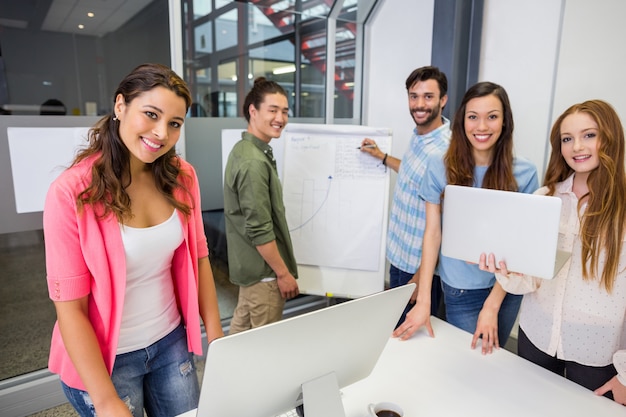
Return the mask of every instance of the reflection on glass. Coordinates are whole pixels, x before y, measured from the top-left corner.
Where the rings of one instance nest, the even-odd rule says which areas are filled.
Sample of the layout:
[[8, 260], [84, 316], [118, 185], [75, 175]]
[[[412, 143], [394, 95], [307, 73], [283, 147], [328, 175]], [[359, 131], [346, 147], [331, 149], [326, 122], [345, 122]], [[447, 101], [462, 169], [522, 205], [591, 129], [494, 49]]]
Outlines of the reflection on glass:
[[296, 15], [300, 15], [302, 21], [315, 18], [326, 18], [329, 12], [333, 1], [328, 0], [324, 1], [314, 0], [302, 0], [299, 5], [295, 0], [259, 0], [251, 2], [262, 11], [275, 26], [280, 28], [289, 26], [294, 24]]
[[43, 230], [0, 234], [0, 284], [3, 288], [0, 292], [0, 333], [3, 340], [0, 346], [0, 380], [39, 370], [47, 366], [51, 332], [56, 318], [55, 308], [49, 297], [46, 281], [45, 259], [43, 241]]
[[237, 61], [224, 62], [218, 66], [218, 79], [219, 89], [215, 94], [214, 101], [217, 106], [217, 116], [222, 117], [237, 117], [237, 96], [236, 92], [237, 84]]
[[194, 29], [194, 43], [195, 57], [200, 58], [205, 55], [211, 53], [213, 50], [212, 20], [207, 22], [199, 25]]
[[301, 85], [299, 117], [323, 118], [325, 110], [325, 71], [310, 65], [301, 65]]
[[195, 88], [192, 88], [192, 92], [193, 102], [188, 113], [188, 117], [208, 117], [213, 116], [213, 105], [211, 99], [211, 68], [200, 68], [195, 70]]
[[357, 14], [359, 9], [357, 0], [345, 0], [341, 11], [338, 17], [338, 20], [353, 22], [357, 22]]
[[211, 6], [212, 1], [202, 0], [193, 0], [193, 10], [194, 18], [198, 18], [204, 16], [208, 14], [212, 11]]
[[283, 33], [278, 28], [265, 13], [266, 9], [262, 9], [252, 6], [248, 6], [249, 11], [248, 36], [248, 44], [254, 44], [258, 42], [270, 39], [281, 35]]
[[238, 13], [237, 9], [234, 9], [221, 15], [215, 20], [216, 50], [220, 50], [237, 45], [238, 41], [237, 21], [238, 17]]
[[[296, 49], [293, 44], [293, 40], [288, 40], [250, 50], [249, 69], [254, 78], [262, 76], [279, 83], [288, 91], [289, 105], [294, 117], [324, 117], [324, 72], [325, 59], [317, 60], [314, 65], [308, 58], [306, 54], [302, 53], [299, 71], [300, 77], [300, 86], [296, 89], [296, 72], [295, 57]], [[314, 41], [312, 45], [317, 45]]]
[[[249, 49], [249, 55], [251, 59], [254, 59], [275, 62], [281, 62], [293, 65], [295, 53], [295, 48], [292, 40], [288, 40], [271, 44], [267, 44], [259, 48]], [[275, 65], [270, 64], [271, 70], [275, 69]], [[295, 69], [291, 72], [295, 72]]]
[[[215, 5], [216, 9], [220, 9], [220, 8], [232, 3], [234, 1], [230, 0], [215, 0]], [[208, 3], [211, 0], [200, 0]]]
[[336, 31], [335, 72], [334, 118], [353, 118], [353, 113], [355, 70], [356, 37], [357, 27], [355, 23], [348, 21], [337, 21]]

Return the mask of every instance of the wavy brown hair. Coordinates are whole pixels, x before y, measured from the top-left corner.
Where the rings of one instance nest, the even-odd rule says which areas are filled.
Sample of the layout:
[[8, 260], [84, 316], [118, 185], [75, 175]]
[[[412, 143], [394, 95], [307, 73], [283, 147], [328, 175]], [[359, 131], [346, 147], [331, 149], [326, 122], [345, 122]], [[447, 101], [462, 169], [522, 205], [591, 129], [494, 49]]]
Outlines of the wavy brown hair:
[[553, 195], [557, 183], [565, 180], [574, 172], [565, 161], [561, 153], [561, 125], [565, 118], [575, 113], [586, 113], [598, 124], [598, 150], [599, 166], [590, 173], [587, 180], [589, 192], [578, 201], [579, 214], [583, 200], [587, 199], [587, 208], [580, 218], [581, 234], [583, 279], [598, 279], [600, 252], [605, 251], [605, 264], [600, 277], [600, 282], [610, 294], [617, 275], [620, 255], [622, 249], [626, 216], [626, 183], [624, 147], [624, 130], [618, 115], [610, 104], [600, 100], [590, 100], [572, 106], [559, 116], [552, 127], [550, 138], [552, 150], [544, 181], [549, 190], [549, 195]]
[[513, 133], [514, 125], [511, 107], [507, 93], [500, 85], [490, 82], [481, 82], [474, 85], [467, 90], [455, 115], [452, 127], [452, 134], [449, 147], [444, 157], [448, 184], [468, 186], [473, 186], [475, 162], [472, 150], [472, 145], [465, 133], [465, 122], [466, 108], [469, 101], [475, 98], [493, 95], [499, 99], [503, 108], [503, 125], [501, 134], [495, 145], [493, 158], [487, 170], [481, 187], [486, 188], [510, 191], [518, 191], [518, 186], [513, 173]]
[[[101, 118], [88, 132], [88, 146], [79, 152], [72, 165], [75, 165], [89, 157], [94, 157], [91, 182], [88, 187], [78, 195], [77, 203], [80, 210], [86, 204], [94, 206], [101, 219], [112, 212], [120, 222], [131, 217], [130, 198], [126, 191], [131, 182], [130, 171], [130, 153], [119, 135], [119, 124], [114, 118], [112, 113]], [[114, 100], [120, 93], [127, 104], [140, 95], [157, 87], [165, 87], [185, 100], [187, 110], [191, 103], [191, 95], [185, 82], [173, 71], [164, 65], [147, 63], [138, 66], [121, 81], [113, 96]], [[150, 165], [157, 187], [173, 206], [188, 215], [190, 211], [189, 205], [176, 199], [173, 194], [176, 188], [180, 188], [189, 194], [188, 190], [177, 180], [180, 174], [180, 161], [173, 148]]]

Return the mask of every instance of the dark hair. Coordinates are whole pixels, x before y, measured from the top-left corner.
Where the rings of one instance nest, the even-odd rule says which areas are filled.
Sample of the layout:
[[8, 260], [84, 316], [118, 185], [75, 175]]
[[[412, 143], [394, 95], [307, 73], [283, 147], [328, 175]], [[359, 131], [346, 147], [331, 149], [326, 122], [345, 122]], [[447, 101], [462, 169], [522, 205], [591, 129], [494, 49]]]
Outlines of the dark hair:
[[493, 158], [485, 174], [482, 187], [510, 191], [518, 191], [518, 185], [513, 174], [513, 133], [514, 125], [512, 111], [508, 96], [503, 86], [490, 82], [480, 82], [469, 88], [463, 98], [459, 108], [455, 114], [452, 129], [452, 133], [450, 145], [445, 157], [447, 179], [449, 184], [473, 186], [475, 162], [473, 155], [471, 143], [466, 135], [464, 122], [467, 104], [471, 99], [493, 95], [500, 100], [503, 110], [503, 124], [501, 134], [494, 146]]
[[447, 78], [445, 74], [440, 71], [438, 67], [430, 66], [425, 66], [415, 69], [408, 77], [405, 83], [407, 91], [412, 87], [419, 81], [426, 81], [430, 79], [434, 79], [438, 84], [440, 92], [440, 98], [447, 94], [448, 84]]
[[[101, 118], [89, 132], [89, 145], [79, 152], [74, 161], [73, 165], [91, 156], [96, 155], [92, 170], [91, 184], [78, 195], [78, 205], [101, 203], [104, 211], [97, 213], [103, 217], [112, 211], [121, 220], [132, 215], [130, 207], [130, 199], [125, 189], [130, 183], [130, 153], [119, 135], [119, 124], [111, 113]], [[127, 104], [142, 94], [158, 87], [164, 87], [185, 100], [187, 111], [191, 103], [191, 95], [186, 83], [170, 68], [160, 64], [147, 63], [137, 67], [121, 81], [113, 97], [114, 104], [118, 95], [122, 95]], [[173, 148], [150, 164], [157, 187], [176, 208], [189, 215], [190, 211], [189, 206], [176, 200], [173, 195], [174, 189], [183, 187], [178, 180], [180, 172], [180, 162]]]
[[247, 121], [250, 122], [250, 115], [249, 108], [251, 104], [257, 109], [259, 109], [267, 94], [281, 94], [287, 98], [287, 93], [279, 84], [274, 81], [270, 81], [263, 77], [257, 77], [255, 80], [252, 88], [247, 95], [242, 106], [243, 113]]
[[[571, 106], [557, 118], [551, 130], [550, 139], [552, 149], [543, 184], [549, 188], [548, 195], [554, 195], [556, 183], [564, 181], [574, 172], [565, 161], [561, 153], [561, 127], [565, 118], [576, 113], [588, 114], [598, 126], [598, 152], [599, 164], [597, 168], [590, 172], [587, 181], [589, 192], [587, 196], [587, 207], [580, 220], [580, 232], [583, 279], [598, 278], [608, 292], [611, 292], [617, 275], [625, 230], [626, 210], [625, 136], [623, 126], [614, 108], [609, 104], [601, 100], [589, 100]], [[604, 265], [600, 276], [599, 271], [601, 264], [600, 257], [601, 251], [604, 251]], [[579, 212], [585, 198], [579, 200]]]

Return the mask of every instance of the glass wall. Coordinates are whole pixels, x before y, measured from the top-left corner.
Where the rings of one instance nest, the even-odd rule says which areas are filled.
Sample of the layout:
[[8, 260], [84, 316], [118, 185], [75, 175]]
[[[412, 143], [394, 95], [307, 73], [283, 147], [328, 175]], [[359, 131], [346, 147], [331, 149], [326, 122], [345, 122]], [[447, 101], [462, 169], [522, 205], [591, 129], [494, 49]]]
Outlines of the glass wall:
[[[218, 1], [182, 0], [182, 9], [185, 17], [184, 32], [184, 52], [185, 72], [199, 108], [197, 116], [226, 117], [242, 116], [241, 104], [254, 79], [261, 76], [279, 83], [289, 92], [292, 116], [311, 118], [326, 122], [330, 119], [360, 119], [360, 106], [355, 106], [355, 83], [362, 70], [357, 55], [357, 40], [361, 35], [363, 17], [367, 15], [376, 2], [351, 0], [277, 0]], [[329, 115], [328, 106], [334, 111]]]
[[[168, 0], [138, 0], [133, 2], [134, 13], [105, 13], [104, 5], [96, 11], [90, 23], [87, 16], [77, 15], [75, 11], [54, 9], [64, 5], [47, 2], [36, 10], [30, 2], [14, 2], [14, 10], [0, 7], [0, 117], [1, 136], [0, 189], [4, 193], [0, 206], [0, 309], [0, 382], [11, 378], [47, 368], [51, 334], [56, 315], [53, 304], [48, 297], [45, 266], [44, 237], [41, 228], [41, 213], [16, 214], [16, 209], [6, 133], [8, 127], [71, 126], [89, 126], [100, 116], [112, 110], [113, 94], [119, 80], [134, 67], [144, 62], [170, 64]], [[46, 109], [42, 104], [51, 99], [59, 100], [59, 114], [67, 116], [43, 115]], [[105, 21], [99, 21], [100, 14], [119, 17], [109, 19], [106, 34], [95, 27], [106, 27]], [[64, 24], [75, 19], [83, 19], [84, 29]], [[61, 13], [57, 26], [54, 17]]]

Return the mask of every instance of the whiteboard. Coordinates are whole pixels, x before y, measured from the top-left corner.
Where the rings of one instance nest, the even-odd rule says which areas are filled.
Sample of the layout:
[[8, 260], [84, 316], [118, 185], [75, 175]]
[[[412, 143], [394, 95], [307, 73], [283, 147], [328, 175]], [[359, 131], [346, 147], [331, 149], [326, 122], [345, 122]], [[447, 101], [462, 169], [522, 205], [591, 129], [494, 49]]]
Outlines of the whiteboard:
[[46, 194], [50, 185], [64, 169], [70, 166], [78, 149], [85, 144], [89, 127], [47, 127], [43, 128], [19, 127], [8, 127], [7, 132], [17, 213], [27, 213], [43, 211]]
[[[374, 139], [385, 153], [391, 149], [391, 129], [364, 126], [301, 124], [288, 124], [280, 138], [270, 141], [281, 180], [288, 223], [298, 266], [298, 282], [301, 293], [333, 297], [356, 298], [384, 290], [385, 271], [385, 244], [387, 229], [390, 178], [388, 170], [377, 160], [357, 149], [365, 136]], [[241, 130], [231, 129], [222, 131], [223, 169], [233, 145], [241, 138]]]

